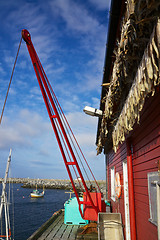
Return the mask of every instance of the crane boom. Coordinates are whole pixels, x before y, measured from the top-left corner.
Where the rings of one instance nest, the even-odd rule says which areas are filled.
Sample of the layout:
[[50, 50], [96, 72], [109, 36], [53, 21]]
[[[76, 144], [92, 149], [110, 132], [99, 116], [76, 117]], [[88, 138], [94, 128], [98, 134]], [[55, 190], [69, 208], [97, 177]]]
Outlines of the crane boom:
[[[68, 135], [69, 135], [66, 129], [64, 122], [66, 119], [54, 92], [50, 84], [43, 68], [36, 52], [32, 43], [30, 33], [26, 29], [22, 29], [22, 35], [23, 39], [26, 43], [30, 56], [37, 78], [42, 94], [48, 113], [55, 135], [62, 155], [69, 177], [79, 205], [79, 210], [81, 215], [83, 219], [97, 221], [98, 217], [98, 212], [105, 211], [104, 206], [104, 201], [101, 192], [90, 192], [87, 186], [81, 170], [78, 163], [76, 158], [75, 153], [71, 145], [71, 141]], [[74, 171], [78, 173], [85, 192], [84, 193], [83, 201], [80, 201], [78, 193], [72, 176], [71, 167], [73, 167]], [[81, 206], [83, 203], [83, 212]], [[92, 213], [90, 217], [91, 211]]]

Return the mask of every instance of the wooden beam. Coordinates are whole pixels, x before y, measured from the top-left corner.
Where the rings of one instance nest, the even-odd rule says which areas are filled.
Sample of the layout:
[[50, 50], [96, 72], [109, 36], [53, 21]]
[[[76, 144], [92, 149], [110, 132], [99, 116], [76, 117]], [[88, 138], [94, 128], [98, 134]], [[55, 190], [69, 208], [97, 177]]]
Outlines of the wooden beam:
[[104, 83], [100, 86], [107, 87], [111, 86], [110, 85], [110, 83]]

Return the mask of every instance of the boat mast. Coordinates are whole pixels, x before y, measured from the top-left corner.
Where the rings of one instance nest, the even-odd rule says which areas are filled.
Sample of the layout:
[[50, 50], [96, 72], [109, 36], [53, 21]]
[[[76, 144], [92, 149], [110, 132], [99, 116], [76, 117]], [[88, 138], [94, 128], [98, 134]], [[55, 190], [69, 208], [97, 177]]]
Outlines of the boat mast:
[[6, 240], [8, 240], [10, 236], [10, 225], [9, 214], [9, 210], [7, 201], [6, 188], [7, 181], [9, 169], [10, 164], [11, 160], [11, 154], [12, 150], [10, 149], [9, 157], [8, 158], [6, 170], [4, 180], [2, 184], [2, 193], [1, 198], [0, 213], [0, 219], [2, 219], [2, 215], [3, 207], [4, 207], [5, 218], [6, 232]]

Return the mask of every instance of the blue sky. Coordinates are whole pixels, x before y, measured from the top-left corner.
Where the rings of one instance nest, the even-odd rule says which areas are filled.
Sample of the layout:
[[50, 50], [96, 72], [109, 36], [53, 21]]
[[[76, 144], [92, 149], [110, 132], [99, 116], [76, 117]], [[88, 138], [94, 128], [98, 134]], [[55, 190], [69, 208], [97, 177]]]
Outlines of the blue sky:
[[[110, 0], [34, 0], [36, 1], [29, 0], [0, 0], [0, 110], [2, 108], [10, 77], [21, 36], [21, 30], [26, 29], [30, 32], [32, 41], [40, 59], [47, 76], [53, 88], [65, 114], [80, 145], [88, 162], [92, 169], [97, 179], [105, 179], [105, 164], [104, 155], [96, 156], [96, 144], [97, 118], [91, 117], [84, 114], [83, 109], [86, 105], [98, 108], [100, 99], [103, 70], [108, 27]], [[2, 123], [0, 127], [0, 177], [3, 177], [10, 148], [12, 148], [12, 158], [11, 177], [17, 177], [44, 178], [56, 178], [69, 179], [52, 129], [28, 52], [25, 42], [23, 40], [21, 47]]]

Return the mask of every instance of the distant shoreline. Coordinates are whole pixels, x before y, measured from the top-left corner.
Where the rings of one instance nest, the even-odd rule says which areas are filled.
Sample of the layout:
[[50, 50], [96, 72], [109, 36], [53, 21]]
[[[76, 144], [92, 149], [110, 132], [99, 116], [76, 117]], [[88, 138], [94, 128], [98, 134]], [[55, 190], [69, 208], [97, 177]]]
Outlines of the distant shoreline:
[[[72, 190], [72, 186], [70, 180], [58, 179], [39, 179], [21, 178], [9, 178], [9, 180], [8, 181], [12, 183], [22, 184], [22, 186], [20, 187], [27, 188], [34, 188], [36, 187], [42, 189], [43, 187], [46, 189], [57, 189]], [[97, 180], [98, 185], [99, 185], [102, 192], [104, 193], [106, 189], [106, 181], [104, 180]], [[77, 189], [79, 188], [79, 184], [78, 180], [75, 180], [75, 185], [77, 188]], [[87, 180], [86, 183], [89, 188], [90, 186], [90, 184]], [[0, 182], [4, 181], [3, 180], [3, 178], [0, 178]], [[93, 183], [95, 182], [91, 181], [90, 180], [91, 184], [95, 184]]]

